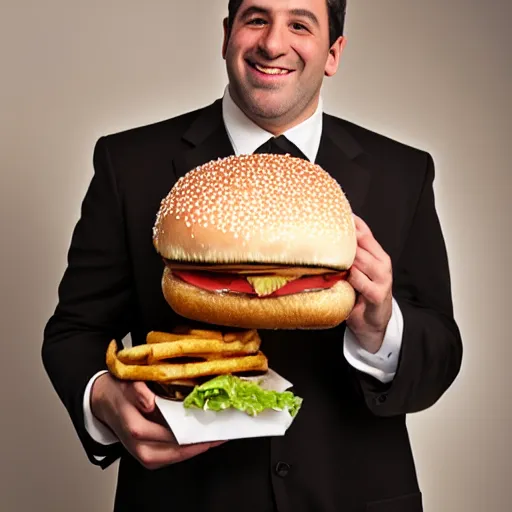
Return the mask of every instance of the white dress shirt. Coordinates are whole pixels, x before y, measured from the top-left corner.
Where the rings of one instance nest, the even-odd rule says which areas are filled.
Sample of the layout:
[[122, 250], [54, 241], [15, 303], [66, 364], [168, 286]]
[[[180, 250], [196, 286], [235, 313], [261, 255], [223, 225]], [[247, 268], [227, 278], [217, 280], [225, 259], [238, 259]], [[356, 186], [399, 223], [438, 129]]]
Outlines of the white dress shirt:
[[[346, 359], [353, 367], [374, 377], [384, 383], [390, 382], [394, 377], [398, 363], [402, 340], [403, 326], [403, 316], [394, 298], [392, 304], [392, 315], [387, 327], [382, 345], [378, 352], [374, 354], [368, 352], [360, 346], [355, 336], [347, 326], [343, 342], [343, 354]], [[229, 87], [226, 88], [223, 98], [223, 119], [228, 136], [236, 155], [251, 154], [260, 146], [274, 135], [262, 129], [246, 116], [234, 102], [229, 93]], [[314, 114], [306, 120], [290, 129], [283, 134], [300, 149], [312, 163], [316, 160], [322, 133], [323, 119], [322, 98]], [[83, 403], [85, 427], [93, 439], [102, 444], [108, 445], [118, 441], [117, 437], [92, 414], [90, 404], [90, 396], [92, 385], [95, 379], [106, 371], [99, 371], [89, 382], [85, 390]]]

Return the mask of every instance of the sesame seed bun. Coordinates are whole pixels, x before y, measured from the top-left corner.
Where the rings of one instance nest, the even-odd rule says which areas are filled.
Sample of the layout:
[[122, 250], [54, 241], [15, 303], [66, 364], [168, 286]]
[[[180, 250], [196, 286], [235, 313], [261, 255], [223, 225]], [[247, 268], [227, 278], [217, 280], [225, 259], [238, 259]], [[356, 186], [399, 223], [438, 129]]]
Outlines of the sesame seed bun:
[[[187, 263], [197, 265], [285, 265], [291, 267], [312, 267], [343, 271], [350, 268], [355, 257], [357, 243], [351, 208], [339, 184], [321, 167], [308, 161], [286, 155], [252, 154], [215, 160], [190, 171], [178, 181], [161, 203], [153, 230], [154, 249], [169, 263]], [[185, 317], [217, 324], [247, 328], [312, 328], [331, 327], [340, 323], [346, 318], [354, 303], [354, 292], [345, 280], [326, 290], [263, 299], [224, 294], [224, 302], [228, 297], [232, 307], [220, 302], [220, 295], [197, 288], [181, 281], [167, 271], [162, 280], [164, 295], [173, 309]], [[256, 315], [252, 308], [261, 308], [261, 315]]]

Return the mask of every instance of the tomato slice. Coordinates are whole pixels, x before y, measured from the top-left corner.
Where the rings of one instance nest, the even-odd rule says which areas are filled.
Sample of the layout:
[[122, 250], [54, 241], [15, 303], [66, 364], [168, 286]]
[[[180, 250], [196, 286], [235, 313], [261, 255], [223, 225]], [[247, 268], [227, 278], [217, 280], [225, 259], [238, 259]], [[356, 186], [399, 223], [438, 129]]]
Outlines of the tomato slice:
[[172, 270], [172, 273], [187, 283], [209, 291], [230, 291], [242, 293], [255, 293], [252, 287], [244, 277], [236, 274], [217, 274], [212, 272], [192, 271], [176, 271]]
[[[212, 272], [194, 271], [176, 271], [172, 270], [173, 274], [189, 284], [205, 290], [216, 292], [233, 292], [258, 296], [245, 277], [237, 274], [221, 274]], [[345, 272], [333, 273], [319, 275], [305, 276], [289, 282], [282, 287], [266, 297], [275, 297], [297, 293], [312, 289], [326, 289], [331, 287], [337, 282], [345, 278], [347, 274], [346, 270]]]

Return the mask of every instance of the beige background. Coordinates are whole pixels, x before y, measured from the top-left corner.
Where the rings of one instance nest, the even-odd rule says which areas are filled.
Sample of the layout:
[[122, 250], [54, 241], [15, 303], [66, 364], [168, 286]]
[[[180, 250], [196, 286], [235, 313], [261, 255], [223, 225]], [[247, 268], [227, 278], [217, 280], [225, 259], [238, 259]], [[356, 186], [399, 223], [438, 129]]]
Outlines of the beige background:
[[[220, 55], [222, 19], [228, 0], [87, 0], [0, 0], [0, 222], [2, 246], [1, 340], [0, 511], [106, 512], [112, 509], [116, 465], [105, 472], [88, 464], [66, 415], [42, 368], [40, 357], [42, 330], [55, 305], [57, 285], [65, 266], [68, 242], [79, 213], [80, 203], [92, 174], [91, 159], [94, 141], [103, 134], [166, 118], [212, 101], [222, 93], [226, 78]], [[490, 512], [512, 510], [512, 466], [509, 442], [512, 426], [508, 371], [512, 357], [509, 329], [511, 218], [509, 169], [512, 91], [509, 23], [512, 18], [511, 2], [472, 0], [350, 0], [347, 24], [348, 44], [339, 74], [325, 85], [325, 98], [328, 111], [432, 152], [437, 164], [436, 193], [451, 262], [455, 306], [465, 345], [464, 367], [455, 385], [435, 407], [408, 419], [427, 512]]]

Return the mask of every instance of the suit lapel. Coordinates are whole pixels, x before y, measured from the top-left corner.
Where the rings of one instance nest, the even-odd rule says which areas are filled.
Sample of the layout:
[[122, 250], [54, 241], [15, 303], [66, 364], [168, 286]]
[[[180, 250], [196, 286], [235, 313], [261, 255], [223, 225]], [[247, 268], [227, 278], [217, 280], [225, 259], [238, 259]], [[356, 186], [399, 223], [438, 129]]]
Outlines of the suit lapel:
[[190, 145], [190, 149], [181, 152], [174, 160], [174, 168], [176, 175], [176, 179], [178, 179], [194, 168], [207, 162], [213, 160], [226, 157], [235, 154], [225, 128], [222, 117], [222, 100], [218, 100], [203, 111], [183, 135], [183, 140]]
[[322, 136], [316, 163], [331, 174], [338, 182], [342, 188], [355, 214], [359, 214], [365, 199], [370, 180], [370, 172], [356, 162], [357, 157], [362, 153], [362, 149], [354, 138], [338, 122], [333, 120], [330, 116], [324, 114]]
[[[370, 180], [370, 174], [368, 170], [357, 163], [357, 157], [362, 154], [362, 150], [358, 143], [338, 121], [324, 114], [322, 136], [316, 163], [326, 170], [339, 182], [351, 205], [353, 211], [358, 215], [364, 202]], [[230, 156], [234, 153], [222, 119], [222, 100], [218, 100], [210, 106], [203, 110], [183, 135], [183, 140], [191, 147], [175, 157], [174, 162], [174, 170], [178, 179], [194, 168], [209, 161]]]

